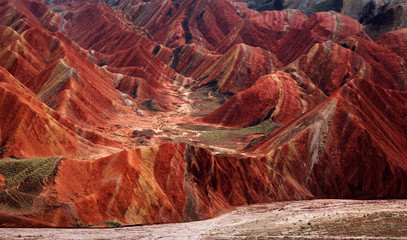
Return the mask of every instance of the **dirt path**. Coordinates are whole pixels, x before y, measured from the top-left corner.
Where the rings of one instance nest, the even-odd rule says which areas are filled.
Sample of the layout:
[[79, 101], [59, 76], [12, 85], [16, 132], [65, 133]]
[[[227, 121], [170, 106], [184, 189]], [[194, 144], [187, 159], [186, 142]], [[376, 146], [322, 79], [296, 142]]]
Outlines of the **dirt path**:
[[[407, 200], [382, 200], [378, 201], [364, 200], [311, 200], [309, 201], [300, 201], [280, 202], [271, 204], [242, 207], [216, 218], [197, 222], [143, 226], [102, 229], [97, 228], [93, 229], [38, 229], [6, 228], [0, 229], [0, 239], [284, 239], [407, 239]], [[369, 228], [364, 232], [365, 226]]]

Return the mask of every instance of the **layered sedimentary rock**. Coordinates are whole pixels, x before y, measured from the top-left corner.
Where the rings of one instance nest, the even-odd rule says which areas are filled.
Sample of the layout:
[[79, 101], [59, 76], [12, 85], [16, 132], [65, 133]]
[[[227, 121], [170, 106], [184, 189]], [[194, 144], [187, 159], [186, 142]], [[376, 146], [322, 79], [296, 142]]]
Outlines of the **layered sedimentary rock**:
[[144, 33], [132, 28], [127, 20], [121, 16], [119, 12], [114, 11], [107, 5], [100, 3], [95, 4], [83, 3], [83, 4], [71, 6], [65, 9], [63, 16], [68, 23], [63, 29], [67, 34], [71, 38], [80, 45], [85, 48], [108, 54], [114, 53], [118, 51], [130, 48], [136, 45], [139, 41], [143, 41], [145, 47], [155, 44], [147, 37], [142, 34]]
[[[31, 221], [31, 226], [85, 226], [89, 225], [103, 226], [109, 221], [132, 225], [198, 220], [212, 217], [237, 205], [288, 199], [305, 199], [313, 197], [307, 190], [296, 182], [288, 173], [284, 176], [276, 175], [275, 170], [269, 168], [267, 164], [267, 158], [256, 159], [252, 158], [238, 159], [231, 157], [214, 157], [209, 151], [184, 144], [175, 144], [169, 143], [153, 148], [148, 147], [132, 150], [127, 150], [108, 157], [91, 161], [81, 161], [70, 159], [64, 159], [59, 162], [57, 167], [49, 178], [50, 184], [32, 201], [39, 206], [46, 206], [49, 210], [44, 213], [40, 211], [30, 216], [37, 221]], [[17, 217], [2, 214], [3, 222], [11, 222]]]
[[354, 36], [355, 37], [350, 37], [340, 43], [343, 46], [355, 51], [355, 53], [361, 56], [372, 68], [372, 75], [371, 80], [383, 87], [391, 89], [400, 90], [406, 90], [407, 84], [407, 76], [406, 69], [404, 65], [404, 62], [398, 55], [387, 48], [381, 46], [370, 41]]
[[[275, 72], [275, 73], [261, 77], [253, 86], [246, 90], [240, 92], [229, 99], [220, 107], [208, 115], [202, 118], [203, 122], [211, 123], [231, 127], [242, 127], [251, 125], [255, 125], [269, 118], [278, 123], [284, 124], [294, 119], [307, 110], [308, 102], [318, 102], [314, 99], [311, 100], [306, 98], [307, 94], [301, 93], [302, 89], [297, 86], [297, 82], [288, 74], [283, 72]], [[318, 98], [317, 93], [311, 98]]]
[[315, 44], [324, 42], [330, 40], [336, 42], [341, 41], [350, 36], [358, 35], [364, 38], [369, 38], [362, 30], [362, 26], [355, 20], [347, 16], [333, 12], [321, 12], [313, 15], [307, 20], [303, 24], [301, 29], [293, 29], [286, 34], [281, 40], [278, 48], [275, 53], [282, 63], [286, 64], [290, 63], [302, 55], [307, 53]]
[[41, 157], [46, 157], [59, 155], [72, 156], [80, 156], [94, 154], [109, 154], [110, 151], [117, 151], [122, 145], [106, 136], [86, 128], [86, 123], [74, 121], [65, 115], [51, 109], [37, 98], [36, 95], [4, 69], [0, 67], [1, 71], [1, 82], [2, 86], [1, 95], [2, 102], [1, 107], [1, 157], [12, 156], [16, 158]]
[[388, 9], [391, 6], [402, 4], [407, 4], [407, 1], [403, 0], [396, 1], [386, 0], [373, 0], [367, 1], [359, 0], [355, 1], [345, 0], [336, 1], [330, 0], [309, 0], [305, 1], [285, 0], [255, 0], [257, 1], [249, 0], [234, 0], [237, 2], [246, 2], [248, 7], [258, 11], [292, 9], [299, 9], [310, 14], [317, 12], [328, 11], [334, 11], [343, 13], [363, 23], [371, 19], [376, 17], [382, 13], [384, 9]]
[[0, 67], [1, 83], [0, 89], [1, 93], [1, 115], [0, 119], [1, 123], [1, 130], [2, 150], [1, 157], [12, 155], [24, 158], [30, 157], [41, 156], [67, 155], [74, 154], [79, 148], [80, 143], [76, 138], [76, 134], [68, 128], [74, 125], [68, 122], [66, 126], [57, 121], [61, 116], [36, 99], [35, 94], [31, 93], [27, 88], [5, 70]]
[[[131, 26], [130, 22], [123, 17], [120, 13], [112, 10], [109, 6], [100, 3], [94, 4], [89, 4], [85, 4], [75, 5], [66, 9], [64, 13], [64, 18], [69, 24], [65, 27], [64, 32], [82, 47], [90, 50], [88, 58], [101, 66], [105, 66], [110, 71], [117, 74], [115, 78], [115, 84], [121, 92], [125, 93], [135, 98], [138, 103], [142, 102], [146, 100], [153, 99], [158, 102], [160, 110], [170, 110], [174, 101], [171, 97], [160, 94], [160, 91], [166, 91], [166, 85], [176, 84], [181, 85], [187, 81], [184, 76], [178, 74], [166, 64], [170, 60], [172, 53], [170, 49], [151, 40], [144, 30], [135, 26]], [[82, 24], [82, 22], [89, 22], [93, 24]]]
[[38, 1], [16, 0], [11, 1], [5, 0], [0, 1], [0, 13], [1, 11], [0, 23], [3, 25], [9, 26], [19, 32], [22, 32], [27, 29], [34, 26], [40, 25], [48, 30], [52, 31], [56, 31], [62, 27], [65, 23], [62, 17], [54, 12], [49, 8], [40, 2]]
[[[212, 217], [240, 205], [285, 200], [319, 198], [407, 198], [407, 108], [406, 34], [404, 30], [390, 31], [375, 42], [366, 34], [358, 21], [340, 13], [323, 12], [308, 16], [297, 10], [256, 12], [247, 8], [243, 1], [146, 1], [132, 0], [104, 1], [60, 0], [49, 2], [47, 6], [35, 0], [2, 0], [0, 7], [0, 160], [0, 226], [73, 227], [148, 224], [199, 220]], [[333, 1], [307, 1], [306, 9], [335, 6]], [[294, 1], [262, 1], [275, 7], [293, 6]], [[379, 10], [379, 5], [366, 10], [366, 19], [374, 19]], [[401, 17], [394, 5], [387, 5], [382, 9]], [[344, 1], [341, 8], [344, 13], [351, 1]], [[359, 13], [364, 4], [353, 9]]]
[[[31, 222], [31, 226], [71, 226], [102, 225], [110, 221], [119, 221], [124, 224], [142, 224], [197, 220], [213, 216], [236, 205], [291, 199], [306, 199], [312, 197], [352, 198], [391, 197], [405, 197], [407, 193], [403, 181], [407, 173], [406, 163], [398, 160], [405, 157], [406, 153], [402, 148], [406, 143], [405, 133], [406, 93], [387, 90], [363, 80], [353, 80], [345, 85], [340, 91], [297, 120], [281, 129], [250, 149], [263, 158], [253, 158], [215, 157], [209, 151], [184, 144], [165, 144], [154, 148], [148, 147], [132, 150], [126, 150], [111, 156], [91, 161], [81, 161], [70, 159], [61, 160], [49, 179], [45, 189], [32, 201], [39, 206], [47, 206], [50, 210], [45, 213], [39, 212], [30, 214], [37, 219]], [[2, 218], [11, 222], [17, 217], [2, 214]], [[360, 102], [359, 97], [367, 96], [369, 101]], [[393, 103], [393, 108], [386, 107], [388, 103]], [[66, 180], [72, 178], [74, 173], [76, 181]]]
[[223, 0], [217, 1], [205, 1], [201, 0], [197, 1], [183, 1], [179, 2], [169, 1], [160, 1], [156, 0], [147, 2], [137, 0], [133, 1], [129, 1], [121, 5], [129, 19], [136, 25], [145, 27], [153, 37], [157, 41], [169, 47], [178, 47], [184, 44], [194, 43], [205, 47], [212, 51], [222, 40], [237, 24], [241, 19], [236, 8], [231, 2]]
[[401, 30], [397, 30], [389, 32], [383, 35], [380, 39], [376, 41], [376, 43], [387, 48], [391, 50], [401, 57], [404, 61], [407, 61], [407, 29], [399, 29]]
[[36, 27], [28, 30], [21, 35], [8, 28], [4, 28], [3, 31], [7, 37], [13, 39], [1, 49], [2, 53], [2, 65], [22, 83], [28, 87], [31, 91], [37, 94], [37, 98], [53, 109], [62, 113], [81, 123], [94, 124], [103, 124], [102, 115], [107, 112], [113, 114], [118, 111], [114, 106], [114, 101], [120, 102], [118, 95], [111, 87], [113, 84], [113, 75], [102, 69], [98, 68], [83, 55], [76, 51], [77, 46], [65, 38], [66, 42], [57, 37], [50, 34], [41, 28]]
[[363, 58], [349, 48], [344, 47], [331, 41], [327, 41], [327, 42], [315, 44], [306, 55], [300, 57], [292, 63], [286, 66], [285, 71], [290, 72], [291, 74], [295, 73], [297, 77], [309, 79], [323, 91], [328, 95], [332, 94], [348, 81], [354, 78], [360, 78], [371, 79], [373, 74], [372, 66]]
[[[284, 160], [285, 169], [293, 171], [304, 162], [310, 167], [305, 175], [300, 170], [298, 173], [312, 193], [319, 197], [362, 198], [372, 198], [405, 197], [406, 189], [403, 180], [406, 176], [407, 165], [405, 148], [406, 144], [406, 93], [385, 89], [367, 81], [359, 79], [355, 79], [346, 84], [337, 92], [313, 109], [290, 124], [278, 130], [249, 150], [268, 155], [276, 164], [280, 164]], [[391, 183], [385, 180], [392, 179]]]
[[275, 55], [261, 48], [256, 48], [243, 44], [237, 44], [215, 62], [203, 73], [197, 79], [197, 86], [201, 86], [209, 84], [216, 85], [222, 93], [226, 93], [226, 92], [235, 94], [252, 86], [259, 77], [275, 71], [282, 67], [282, 65]]
[[300, 11], [294, 10], [285, 10], [283, 11], [272, 11], [262, 12], [250, 17], [244, 18], [216, 47], [216, 51], [224, 53], [230, 49], [234, 44], [243, 43], [251, 46], [258, 47], [274, 52], [278, 46], [278, 41], [284, 37], [291, 29], [299, 29], [307, 18], [305, 14]]
[[214, 52], [209, 51], [203, 47], [199, 46], [195, 44], [187, 44], [180, 47], [174, 49], [171, 60], [168, 65], [177, 72], [185, 76], [194, 78], [195, 79], [202, 75], [205, 71], [211, 67], [221, 55]]
[[246, 2], [248, 7], [258, 11], [292, 9], [298, 9], [303, 11], [309, 15], [318, 12], [333, 11], [342, 13], [351, 17], [357, 20], [365, 26], [367, 34], [375, 40], [379, 38], [383, 34], [389, 31], [407, 27], [405, 22], [406, 14], [407, 0], [401, 0], [396, 1], [386, 0], [372, 0], [368, 1], [360, 0], [356, 1], [352, 0], [342, 0], [338, 1], [332, 0], [309, 0], [305, 1], [285, 0], [262, 0], [258, 1], [246, 0], [234, 0], [237, 2]]

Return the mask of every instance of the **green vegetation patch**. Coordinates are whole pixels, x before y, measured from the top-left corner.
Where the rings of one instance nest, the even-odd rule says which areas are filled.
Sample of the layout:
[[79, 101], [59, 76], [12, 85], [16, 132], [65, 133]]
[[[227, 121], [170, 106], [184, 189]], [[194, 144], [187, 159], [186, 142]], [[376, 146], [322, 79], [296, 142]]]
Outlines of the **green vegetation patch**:
[[105, 223], [107, 227], [121, 227], [122, 225], [123, 224], [119, 221], [106, 221]]
[[[174, 142], [185, 142], [191, 144], [197, 144], [204, 147], [209, 150], [218, 152], [218, 154], [230, 153], [227, 149], [233, 150], [247, 148], [248, 144], [255, 144], [260, 141], [281, 126], [281, 125], [269, 119], [254, 126], [239, 128], [225, 128], [223, 127], [217, 128], [207, 125], [178, 124], [179, 127], [186, 130], [189, 134], [189, 138], [182, 138], [182, 136], [174, 139]], [[222, 147], [225, 150], [221, 150]]]
[[190, 116], [204, 116], [214, 111], [219, 107], [226, 101], [228, 97], [223, 95], [217, 90], [212, 86], [204, 86], [197, 89], [189, 95], [189, 99], [197, 101], [192, 104], [193, 112]]
[[199, 131], [212, 131], [216, 130], [215, 128], [207, 125], [198, 125], [200, 124], [193, 125], [181, 123], [176, 124], [181, 128], [188, 130]]
[[[50, 174], [56, 163], [58, 157], [50, 157], [48, 158], [19, 159], [9, 158], [5, 158], [0, 161], [0, 173], [6, 177], [6, 188], [16, 188], [27, 187], [30, 189], [24, 189], [27, 190], [31, 189], [34, 190], [36, 185], [42, 181], [46, 177]], [[34, 189], [31, 188], [34, 187]]]
[[280, 125], [276, 123], [269, 120], [266, 120], [257, 125], [243, 128], [233, 129], [218, 129], [203, 131], [199, 137], [199, 139], [202, 143], [221, 145], [219, 146], [225, 145], [223, 146], [231, 145], [232, 148], [236, 143], [236, 141], [244, 143], [244, 137], [251, 135], [267, 135], [277, 129]]

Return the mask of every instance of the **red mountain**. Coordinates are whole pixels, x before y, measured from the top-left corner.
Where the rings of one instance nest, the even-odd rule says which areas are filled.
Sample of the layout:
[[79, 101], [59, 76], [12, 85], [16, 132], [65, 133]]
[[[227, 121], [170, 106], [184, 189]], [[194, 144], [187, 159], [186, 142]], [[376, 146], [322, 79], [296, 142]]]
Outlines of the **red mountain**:
[[407, 61], [407, 42], [406, 38], [407, 30], [405, 29], [401, 29], [399, 30], [391, 31], [383, 35], [376, 43], [387, 48], [391, 50], [397, 54], [405, 61]]
[[256, 124], [270, 118], [279, 123], [284, 124], [293, 120], [307, 110], [317, 102], [324, 98], [324, 94], [314, 94], [310, 97], [296, 84], [298, 84], [289, 74], [282, 72], [275, 72], [275, 73], [261, 77], [253, 86], [246, 90], [242, 91], [230, 98], [227, 102], [211, 113], [202, 118], [203, 123], [204, 122], [231, 127], [242, 127]]
[[[125, 225], [164, 223], [206, 219], [244, 204], [317, 198], [407, 198], [407, 86], [406, 51], [407, 35], [404, 29], [388, 32], [375, 42], [366, 34], [358, 21], [340, 13], [320, 12], [307, 16], [299, 10], [267, 11], [260, 13], [247, 8], [243, 1], [137, 0], [104, 1], [58, 0], [45, 4], [35, 0], [0, 0], [0, 227], [66, 227], [105, 226], [113, 222]], [[293, 1], [282, 1], [282, 7], [288, 6]]]
[[157, 0], [149, 1], [134, 0], [123, 2], [120, 7], [134, 24], [147, 29], [149, 33], [156, 41], [170, 47], [178, 47], [185, 44], [194, 43], [203, 46], [212, 51], [232, 29], [240, 22], [242, 18], [239, 14], [240, 12], [235, 5], [228, 1], [223, 0], [219, 1], [191, 0], [183, 1], [161, 1]]
[[[306, 183], [307, 188], [316, 196], [332, 198], [371, 198], [404, 197], [406, 193], [404, 180], [407, 172], [406, 152], [404, 147], [407, 143], [406, 134], [406, 93], [385, 89], [377, 85], [361, 79], [354, 79], [345, 85], [333, 95], [295, 121], [281, 128], [253, 147], [249, 150], [259, 154], [266, 154], [277, 162], [284, 162], [286, 171], [297, 171], [298, 176]], [[397, 180], [388, 182], [384, 180], [389, 178]], [[297, 167], [305, 163], [305, 169]]]
[[268, 11], [259, 13], [251, 17], [246, 17], [224, 38], [222, 42], [217, 45], [216, 50], [220, 52], [225, 52], [233, 45], [239, 43], [245, 43], [251, 46], [259, 47], [274, 52], [278, 46], [278, 42], [291, 30], [296, 29], [300, 29], [303, 23], [308, 17], [300, 11], [292, 10], [286, 10], [284, 11]]

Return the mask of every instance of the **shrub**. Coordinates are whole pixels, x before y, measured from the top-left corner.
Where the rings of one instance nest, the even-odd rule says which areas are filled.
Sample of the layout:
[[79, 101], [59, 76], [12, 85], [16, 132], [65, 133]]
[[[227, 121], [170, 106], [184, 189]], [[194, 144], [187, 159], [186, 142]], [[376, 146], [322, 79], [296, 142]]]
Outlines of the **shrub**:
[[106, 221], [105, 224], [109, 227], [121, 227], [122, 225], [122, 223], [118, 221]]
[[6, 188], [11, 188], [15, 187], [24, 188], [28, 188], [34, 190], [37, 184], [42, 182], [42, 180], [50, 174], [55, 165], [56, 161], [59, 157], [52, 157], [48, 158], [19, 159], [11, 158], [5, 158], [0, 161], [0, 173], [6, 177]]

